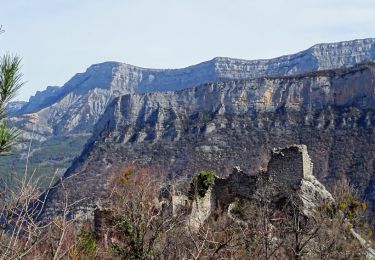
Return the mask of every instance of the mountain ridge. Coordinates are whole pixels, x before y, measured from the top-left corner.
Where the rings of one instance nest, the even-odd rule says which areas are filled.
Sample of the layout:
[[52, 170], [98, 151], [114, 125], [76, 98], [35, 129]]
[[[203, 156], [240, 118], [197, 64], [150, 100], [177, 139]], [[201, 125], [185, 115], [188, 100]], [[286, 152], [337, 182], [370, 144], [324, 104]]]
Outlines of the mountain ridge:
[[[372, 44], [375, 42], [375, 38], [367, 38], [365, 39], [358, 39], [350, 41], [339, 42], [335, 43], [323, 43], [314, 45], [307, 49], [294, 54], [283, 55], [275, 58], [267, 59], [262, 59], [250, 60], [234, 58], [224, 57], [214, 57], [213, 59], [183, 68], [169, 69], [165, 69], [145, 68], [125, 63], [114, 61], [103, 62], [89, 66], [85, 72], [77, 74], [67, 82], [68, 83], [63, 86], [59, 89], [63, 89], [66, 85], [69, 86], [69, 82], [73, 80], [74, 78], [91, 71], [96, 68], [110, 65], [114, 67], [115, 66], [120, 66], [127, 67], [131, 69], [135, 69], [143, 71], [162, 72], [173, 72], [192, 69], [203, 66], [208, 64], [215, 67], [215, 69], [219, 69], [220, 62], [245, 64], [250, 65], [253, 63], [276, 63], [280, 60], [284, 60], [288, 61], [308, 54], [312, 55], [313, 51], [332, 48], [333, 49], [349, 45]], [[373, 45], [371, 50], [369, 50], [373, 58], [375, 58], [375, 48]], [[331, 69], [325, 65], [321, 68], [317, 68], [311, 69], [311, 71], [316, 70], [327, 69]], [[369, 59], [362, 59], [362, 62], [370, 60]], [[274, 76], [279, 76], [283, 73], [278, 73]], [[30, 112], [33, 110], [27, 110], [23, 112]], [[255, 74], [250, 77], [257, 77]], [[360, 62], [356, 61], [354, 64]], [[300, 73], [306, 72], [305, 70]], [[44, 93], [41, 90], [40, 93]], [[258, 75], [261, 76], [266, 76], [264, 75]], [[30, 101], [32, 102], [33, 97]]]
[[[359, 63], [375, 60], [375, 39], [366, 39], [337, 43], [316, 45], [297, 54], [285, 55], [277, 58], [252, 61], [220, 57], [181, 69], [148, 69], [116, 62], [107, 62], [90, 66], [85, 72], [77, 74], [62, 87], [50, 87], [44, 92], [39, 92], [25, 105], [17, 113], [13, 113], [9, 119], [10, 125], [23, 130], [23, 134], [19, 148], [21, 152], [14, 155], [6, 160], [0, 158], [0, 167], [5, 172], [23, 171], [25, 162], [23, 158], [27, 157], [27, 143], [33, 138], [32, 156], [29, 161], [31, 169], [36, 169], [43, 174], [50, 174], [58, 168], [63, 171], [68, 167], [75, 157], [80, 155], [85, 143], [91, 135], [95, 125], [102, 116], [108, 106], [115, 98], [126, 94], [173, 91], [194, 87], [202, 84], [250, 78], [290, 76], [329, 69], [336, 69], [342, 67], [352, 67]], [[52, 156], [50, 151], [64, 151], [62, 156]], [[70, 147], [65, 147], [68, 142]], [[14, 106], [17, 111], [18, 106]]]

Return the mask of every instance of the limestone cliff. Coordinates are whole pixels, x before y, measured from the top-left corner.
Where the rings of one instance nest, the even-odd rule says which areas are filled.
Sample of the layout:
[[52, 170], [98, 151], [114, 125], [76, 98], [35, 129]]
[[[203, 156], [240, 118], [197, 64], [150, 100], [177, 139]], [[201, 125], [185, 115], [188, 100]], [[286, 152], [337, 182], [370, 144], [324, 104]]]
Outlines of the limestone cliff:
[[[45, 91], [37, 92], [28, 103], [14, 110], [14, 116], [10, 120], [13, 125], [23, 130], [25, 143], [33, 138], [32, 155], [29, 161], [30, 168], [37, 168], [42, 174], [53, 173], [56, 168], [65, 168], [69, 166], [75, 156], [79, 155], [82, 150], [83, 145], [90, 136], [95, 125], [113, 99], [122, 95], [132, 93], [142, 93], [168, 91], [175, 91], [187, 88], [191, 88], [201, 84], [236, 79], [256, 78], [261, 77], [293, 75], [309, 72], [350, 66], [375, 59], [375, 39], [364, 39], [337, 43], [319, 44], [299, 53], [268, 60], [256, 60], [252, 61], [219, 57], [196, 65], [181, 69], [147, 69], [117, 62], [107, 62], [91, 66], [83, 73], [78, 73], [62, 87], [48, 87]], [[263, 96], [255, 97], [254, 106], [272, 110], [272, 106], [279, 105], [285, 101], [289, 107], [298, 101], [298, 96], [286, 93], [282, 89], [276, 94], [266, 83], [262, 85], [265, 89], [258, 91]], [[0, 167], [4, 172], [17, 171], [24, 169], [27, 146], [23, 143], [21, 157], [19, 152], [5, 161], [0, 158]], [[315, 100], [324, 103], [325, 91], [323, 87], [320, 91], [315, 91]], [[351, 93], [338, 93], [337, 103], [342, 98]], [[60, 155], [51, 157], [51, 153], [56, 151], [65, 151]], [[272, 86], [274, 81], [265, 80]], [[239, 98], [238, 103], [247, 101]], [[319, 103], [315, 104], [309, 103], [319, 107]], [[284, 99], [287, 94], [289, 99]]]
[[[38, 91], [17, 113], [23, 114], [38, 113], [39, 123], [51, 127], [51, 134], [58, 134], [89, 132], [108, 104], [113, 98], [130, 93], [140, 93], [174, 91], [197, 86], [204, 83], [221, 81], [227, 79], [238, 79], [255, 78], [269, 76], [278, 76], [295, 75], [309, 72], [346, 67], [365, 62], [375, 60], [375, 39], [367, 39], [328, 44], [319, 44], [299, 53], [268, 60], [257, 60], [251, 61], [219, 57], [209, 61], [182, 69], [147, 69], [117, 62], [107, 62], [90, 66], [86, 72], [77, 74], [62, 87], [49, 87], [43, 92]], [[30, 130], [30, 126], [24, 121], [24, 130]], [[266, 102], [269, 94], [265, 94], [264, 101]]]

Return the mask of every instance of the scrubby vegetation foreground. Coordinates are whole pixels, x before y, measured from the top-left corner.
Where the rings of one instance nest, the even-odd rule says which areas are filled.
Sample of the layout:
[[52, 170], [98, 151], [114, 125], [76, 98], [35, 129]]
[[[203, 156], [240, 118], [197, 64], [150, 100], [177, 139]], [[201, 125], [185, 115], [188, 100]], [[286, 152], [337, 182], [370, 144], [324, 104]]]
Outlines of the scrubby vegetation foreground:
[[[308, 221], [297, 201], [292, 198], [276, 209], [271, 203], [264, 200], [254, 204], [244, 200], [237, 200], [227, 212], [216, 210], [198, 227], [191, 222], [192, 206], [198, 205], [212, 187], [217, 176], [212, 172], [203, 171], [196, 174], [191, 183], [186, 180], [167, 180], [163, 174], [154, 169], [125, 166], [111, 180], [109, 197], [102, 208], [95, 209], [94, 219], [80, 220], [72, 218], [68, 213], [74, 203], [65, 202], [64, 214], [42, 222], [36, 221], [41, 209], [29, 206], [36, 201], [39, 192], [35, 183], [26, 178], [16, 187], [3, 193], [2, 200], [0, 247], [0, 258], [5, 259], [364, 259], [369, 256], [371, 230], [366, 222], [366, 203], [356, 198], [355, 193], [343, 180], [333, 190], [335, 202], [320, 205]], [[187, 194], [187, 206], [171, 212], [170, 194]]]

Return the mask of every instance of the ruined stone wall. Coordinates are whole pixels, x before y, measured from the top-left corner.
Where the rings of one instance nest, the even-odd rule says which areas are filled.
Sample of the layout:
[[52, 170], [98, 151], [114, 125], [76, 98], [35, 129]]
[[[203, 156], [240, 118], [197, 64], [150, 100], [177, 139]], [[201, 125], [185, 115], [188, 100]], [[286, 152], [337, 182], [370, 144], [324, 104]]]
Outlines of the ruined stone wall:
[[287, 196], [292, 191], [296, 191], [300, 186], [302, 181], [306, 176], [311, 175], [311, 162], [307, 154], [307, 149], [305, 145], [294, 145], [284, 148], [280, 149], [273, 149], [271, 153], [271, 159], [268, 164], [267, 173], [269, 176], [269, 182], [270, 196], [274, 196], [283, 197]]
[[[188, 218], [190, 226], [196, 229], [209, 217], [211, 213], [216, 211], [227, 212], [229, 207], [239, 199], [244, 200], [250, 203], [256, 203], [265, 200], [270, 201], [275, 207], [282, 206], [293, 196], [293, 199], [300, 202], [302, 207], [306, 208], [306, 215], [310, 215], [314, 208], [324, 200], [328, 200], [333, 201], [332, 197], [326, 189], [315, 178], [312, 174], [312, 164], [305, 145], [292, 145], [285, 148], [272, 149], [271, 154], [271, 158], [268, 165], [267, 171], [261, 171], [254, 175], [245, 174], [239, 167], [235, 167], [232, 174], [227, 179], [217, 178], [212, 187], [208, 190], [203, 198], [196, 198], [190, 204], [190, 215]], [[176, 202], [178, 198], [176, 195]]]
[[241, 171], [239, 167], [235, 167], [231, 175], [226, 179], [217, 178], [215, 181], [213, 189], [213, 193], [215, 193], [216, 201], [217, 205], [222, 209], [224, 209], [237, 198], [241, 198], [250, 199], [255, 191], [257, 177], [248, 175]]

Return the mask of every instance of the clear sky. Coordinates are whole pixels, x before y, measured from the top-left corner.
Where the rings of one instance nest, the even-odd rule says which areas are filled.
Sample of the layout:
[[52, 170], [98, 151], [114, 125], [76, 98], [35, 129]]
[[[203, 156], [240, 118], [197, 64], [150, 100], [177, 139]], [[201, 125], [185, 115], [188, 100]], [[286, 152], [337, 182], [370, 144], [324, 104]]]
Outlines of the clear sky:
[[8, 52], [18, 54], [23, 57], [23, 74], [27, 83], [19, 93], [18, 100], [26, 100], [38, 90], [43, 90], [48, 85], [62, 85], [76, 73], [83, 71], [92, 64], [107, 61], [118, 61], [143, 67], [164, 68], [174, 68], [183, 67], [221, 56], [248, 59], [269, 58], [292, 53], [305, 49], [317, 43], [375, 37], [375, 0], [183, 0], [0, 0], [0, 21], [6, 32], [0, 35], [0, 55]]

